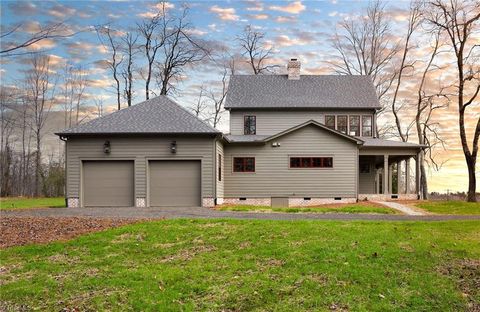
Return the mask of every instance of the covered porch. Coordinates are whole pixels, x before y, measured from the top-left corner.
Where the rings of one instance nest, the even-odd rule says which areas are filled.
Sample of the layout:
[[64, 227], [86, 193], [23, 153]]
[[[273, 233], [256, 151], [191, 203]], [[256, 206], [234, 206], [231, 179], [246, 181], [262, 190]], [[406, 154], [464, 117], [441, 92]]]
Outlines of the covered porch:
[[415, 144], [376, 139], [371, 139], [366, 141], [359, 151], [358, 195], [358, 200], [413, 200], [420, 199], [420, 164], [422, 160], [422, 146]]

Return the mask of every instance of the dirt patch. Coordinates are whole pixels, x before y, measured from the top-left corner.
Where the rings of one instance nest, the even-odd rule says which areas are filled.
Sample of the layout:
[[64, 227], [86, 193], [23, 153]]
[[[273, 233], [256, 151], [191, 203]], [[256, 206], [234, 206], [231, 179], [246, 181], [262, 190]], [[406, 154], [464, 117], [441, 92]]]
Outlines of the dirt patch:
[[1, 217], [0, 222], [0, 248], [23, 245], [33, 243], [46, 243], [54, 241], [65, 241], [86, 233], [96, 232], [111, 228], [133, 223], [138, 222], [140, 220], [117, 219], [102, 219], [71, 217], [65, 218], [43, 217]]
[[175, 261], [189, 261], [196, 256], [203, 253], [213, 252], [217, 250], [216, 246], [210, 245], [201, 245], [181, 250], [174, 254], [170, 255], [164, 257], [159, 260], [159, 263], [167, 263]]
[[476, 312], [480, 312], [480, 302], [476, 299], [480, 297], [480, 260], [476, 259], [465, 259], [463, 260], [454, 262], [441, 268], [440, 267], [440, 272], [445, 275], [449, 276], [454, 277], [461, 292], [464, 297], [468, 300], [467, 311]]

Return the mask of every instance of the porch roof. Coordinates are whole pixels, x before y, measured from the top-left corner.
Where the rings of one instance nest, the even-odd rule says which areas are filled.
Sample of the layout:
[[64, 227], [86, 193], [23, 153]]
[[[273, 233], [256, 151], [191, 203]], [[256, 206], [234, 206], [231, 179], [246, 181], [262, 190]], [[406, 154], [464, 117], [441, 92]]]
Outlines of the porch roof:
[[358, 137], [360, 139], [365, 143], [360, 147], [361, 149], [368, 148], [401, 148], [416, 149], [420, 149], [425, 147], [425, 145], [415, 144], [417, 143], [412, 143], [397, 141], [381, 139], [378, 138]]

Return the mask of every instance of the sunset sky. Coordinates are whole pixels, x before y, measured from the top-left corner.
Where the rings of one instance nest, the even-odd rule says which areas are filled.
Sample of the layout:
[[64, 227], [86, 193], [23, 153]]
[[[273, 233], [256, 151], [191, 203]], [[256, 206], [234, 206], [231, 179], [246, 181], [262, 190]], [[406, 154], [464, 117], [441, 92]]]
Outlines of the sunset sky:
[[[366, 1], [331, 1], [198, 1], [188, 2], [189, 9], [190, 33], [216, 47], [226, 49], [232, 54], [238, 53], [238, 43], [235, 39], [247, 25], [266, 33], [267, 44], [274, 47], [271, 63], [280, 65], [279, 73], [283, 73], [286, 62], [291, 57], [298, 57], [302, 64], [302, 74], [330, 74], [334, 73], [329, 61], [334, 61], [336, 55], [331, 44], [337, 23], [343, 19], [357, 17], [368, 4]], [[1, 23], [2, 31], [14, 25], [21, 25], [14, 39], [18, 40], [38, 30], [41, 24], [64, 21], [76, 35], [59, 40], [44, 40], [30, 47], [30, 51], [43, 51], [50, 56], [53, 70], [61, 70], [67, 61], [86, 69], [90, 81], [86, 94], [86, 106], [92, 105], [94, 99], [101, 99], [112, 111], [115, 105], [111, 76], [103, 61], [109, 57], [109, 51], [100, 42], [92, 26], [107, 23], [119, 31], [132, 29], [141, 19], [153, 15], [158, 9], [157, 2], [129, 1], [58, 1], [54, 2], [44, 1], [1, 1]], [[446, 150], [438, 149], [436, 160], [444, 163], [440, 171], [430, 170], [429, 191], [467, 191], [467, 171], [460, 144], [457, 123], [457, 106], [454, 98], [447, 109], [440, 110], [434, 118], [440, 123], [440, 135], [446, 142]], [[206, 62], [187, 70], [177, 86], [178, 90], [172, 97], [187, 108], [192, 106], [202, 85], [217, 85], [221, 77], [221, 69]], [[392, 40], [399, 40], [405, 33], [409, 2], [392, 1], [386, 2], [389, 18], [392, 23]], [[0, 72], [2, 85], [13, 86], [23, 78], [25, 68], [25, 55], [3, 58]], [[452, 55], [446, 50], [438, 62], [443, 68], [429, 78], [432, 85], [455, 81]], [[417, 36], [413, 55], [421, 61], [425, 59], [430, 44], [426, 36]], [[467, 113], [467, 131], [471, 138], [475, 121], [480, 115], [480, 105], [478, 99]], [[409, 81], [401, 91], [402, 100], [408, 102], [414, 91], [417, 72], [409, 73]], [[145, 99], [140, 79], [134, 97], [134, 103]], [[170, 2], [167, 6], [172, 14], [181, 9], [183, 2]], [[228, 114], [225, 115], [220, 128], [228, 132]], [[406, 125], [410, 122], [411, 109], [404, 112]], [[381, 118], [383, 123], [391, 122], [391, 113]], [[472, 38], [480, 45], [480, 35], [477, 31]], [[477, 176], [480, 176], [480, 165], [477, 164]], [[242, 64], [239, 71], [245, 70]]]

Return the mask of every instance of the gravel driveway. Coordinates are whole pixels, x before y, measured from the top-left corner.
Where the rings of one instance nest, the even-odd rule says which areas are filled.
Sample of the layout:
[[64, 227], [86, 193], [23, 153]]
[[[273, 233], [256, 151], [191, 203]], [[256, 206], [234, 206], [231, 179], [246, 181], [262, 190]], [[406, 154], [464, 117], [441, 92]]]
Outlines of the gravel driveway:
[[473, 216], [463, 215], [427, 215], [423, 216], [403, 215], [361, 214], [342, 214], [330, 213], [326, 214], [306, 213], [255, 213], [249, 212], [217, 211], [212, 209], [196, 207], [180, 207], [168, 208], [152, 207], [148, 208], [126, 207], [103, 207], [99, 208], [46, 208], [32, 209], [4, 210], [0, 212], [0, 217], [13, 217], [17, 216], [40, 217], [83, 217], [106, 218], [132, 219], [189, 218], [222, 218], [245, 219], [282, 220], [362, 220], [395, 221], [401, 220], [410, 221], [433, 221], [456, 220], [480, 220], [480, 215]]

